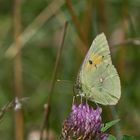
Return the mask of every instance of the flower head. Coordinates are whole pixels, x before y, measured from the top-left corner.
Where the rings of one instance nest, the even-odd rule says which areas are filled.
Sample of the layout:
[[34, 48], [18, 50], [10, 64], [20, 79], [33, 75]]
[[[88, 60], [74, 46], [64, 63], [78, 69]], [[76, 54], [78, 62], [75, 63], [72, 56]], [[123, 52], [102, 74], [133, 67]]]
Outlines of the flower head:
[[65, 140], [70, 140], [74, 138], [74, 139], [83, 140], [94, 140], [92, 139], [99, 140], [105, 140], [107, 139], [107, 135], [102, 133], [100, 130], [101, 128], [101, 124], [102, 120], [101, 119], [101, 114], [102, 110], [98, 105], [96, 109], [94, 109], [87, 104], [83, 104], [83, 103], [81, 104], [72, 106], [72, 110], [70, 114], [66, 119], [64, 122], [63, 128], [62, 131], [62, 139]]

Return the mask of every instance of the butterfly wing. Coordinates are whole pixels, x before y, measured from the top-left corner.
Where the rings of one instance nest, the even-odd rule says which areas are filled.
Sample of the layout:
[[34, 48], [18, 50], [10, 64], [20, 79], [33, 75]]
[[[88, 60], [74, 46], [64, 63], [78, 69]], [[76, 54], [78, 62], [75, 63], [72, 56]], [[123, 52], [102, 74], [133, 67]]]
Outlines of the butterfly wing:
[[81, 92], [78, 93], [80, 94], [84, 94], [85, 97], [89, 99], [98, 103], [105, 105], [113, 105], [117, 103], [120, 97], [121, 93], [120, 81], [119, 77], [115, 68], [112, 64], [109, 47], [105, 36], [102, 32], [102, 34], [98, 35], [93, 42], [84, 60], [79, 73], [78, 79], [81, 86]]

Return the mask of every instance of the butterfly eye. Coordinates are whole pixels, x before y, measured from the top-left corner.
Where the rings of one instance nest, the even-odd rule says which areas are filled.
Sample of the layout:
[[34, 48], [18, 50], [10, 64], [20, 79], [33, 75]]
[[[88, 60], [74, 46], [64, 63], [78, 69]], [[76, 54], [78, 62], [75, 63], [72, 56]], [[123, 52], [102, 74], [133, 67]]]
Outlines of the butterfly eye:
[[91, 64], [93, 64], [92, 60], [89, 60], [89, 64], [93, 65]]

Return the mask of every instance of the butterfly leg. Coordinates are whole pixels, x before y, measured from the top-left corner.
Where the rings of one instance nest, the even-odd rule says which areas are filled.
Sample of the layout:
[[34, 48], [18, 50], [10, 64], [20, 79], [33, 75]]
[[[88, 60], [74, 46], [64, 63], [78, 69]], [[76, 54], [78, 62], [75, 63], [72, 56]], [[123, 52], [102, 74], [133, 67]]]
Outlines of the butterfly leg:
[[80, 101], [81, 105], [83, 101], [83, 97], [81, 96], [80, 96]]
[[86, 101], [86, 105], [88, 105], [88, 101], [86, 97], [85, 101], [86, 99], [85, 103]]
[[76, 97], [74, 95], [73, 98], [72, 105], [76, 104], [75, 103], [75, 101]]

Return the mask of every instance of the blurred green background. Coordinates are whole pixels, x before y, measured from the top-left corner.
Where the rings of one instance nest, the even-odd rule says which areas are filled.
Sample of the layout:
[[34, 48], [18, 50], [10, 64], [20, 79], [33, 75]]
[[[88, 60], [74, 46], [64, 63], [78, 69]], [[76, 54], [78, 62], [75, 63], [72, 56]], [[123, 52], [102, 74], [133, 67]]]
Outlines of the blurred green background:
[[[140, 62], [140, 0], [65, 0], [67, 1], [59, 0], [17, 0], [13, 1], [5, 0], [0, 0], [0, 106], [1, 108], [7, 103], [15, 98], [15, 96], [29, 97], [29, 100], [23, 102], [24, 139], [31, 140], [35, 140], [37, 139], [30, 138], [32, 133], [37, 138], [44, 118], [44, 105], [48, 100], [48, 95], [58, 49], [62, 38], [62, 32], [66, 20], [68, 24], [66, 31], [64, 46], [57, 73], [57, 79], [63, 80], [59, 82], [56, 81], [52, 96], [50, 120], [50, 132], [53, 140], [58, 139], [61, 131], [63, 121], [70, 111], [72, 102], [73, 92], [73, 84], [75, 81], [77, 73], [86, 52], [95, 36], [101, 32], [105, 32], [111, 48], [112, 60], [120, 75], [122, 88], [122, 98], [116, 106], [116, 111], [120, 119], [120, 131], [124, 134], [133, 135], [139, 140], [140, 138]], [[14, 110], [12, 109], [7, 112], [0, 121], [0, 139], [5, 140], [14, 140], [16, 128], [15, 127]], [[114, 119], [112, 113], [111, 115], [109, 107], [103, 107], [103, 118], [104, 122], [110, 121]], [[114, 128], [110, 131], [115, 135]], [[20, 39], [16, 38], [20, 35]], [[19, 51], [18, 55], [15, 54]], [[17, 48], [22, 47], [22, 49]]]

